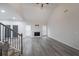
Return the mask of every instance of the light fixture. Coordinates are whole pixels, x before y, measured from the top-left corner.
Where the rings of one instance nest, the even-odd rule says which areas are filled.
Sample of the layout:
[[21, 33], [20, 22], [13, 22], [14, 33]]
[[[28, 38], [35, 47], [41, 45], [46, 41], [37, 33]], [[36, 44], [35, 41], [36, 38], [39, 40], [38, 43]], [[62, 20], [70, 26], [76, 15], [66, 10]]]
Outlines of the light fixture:
[[1, 10], [1, 13], [5, 13], [6, 11], [5, 10]]
[[35, 24], [35, 26], [39, 26], [39, 24]]
[[40, 4], [43, 9], [44, 5], [48, 5], [50, 3], [37, 3], [35, 4]]
[[38, 28], [39, 28], [39, 24], [35, 24], [35, 27]]

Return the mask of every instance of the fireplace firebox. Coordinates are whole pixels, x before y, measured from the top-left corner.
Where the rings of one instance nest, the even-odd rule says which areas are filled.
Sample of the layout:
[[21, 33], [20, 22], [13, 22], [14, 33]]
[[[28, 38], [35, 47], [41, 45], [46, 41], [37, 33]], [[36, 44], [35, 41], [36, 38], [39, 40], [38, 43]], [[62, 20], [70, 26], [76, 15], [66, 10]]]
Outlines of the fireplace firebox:
[[34, 36], [40, 36], [40, 32], [34, 32]]

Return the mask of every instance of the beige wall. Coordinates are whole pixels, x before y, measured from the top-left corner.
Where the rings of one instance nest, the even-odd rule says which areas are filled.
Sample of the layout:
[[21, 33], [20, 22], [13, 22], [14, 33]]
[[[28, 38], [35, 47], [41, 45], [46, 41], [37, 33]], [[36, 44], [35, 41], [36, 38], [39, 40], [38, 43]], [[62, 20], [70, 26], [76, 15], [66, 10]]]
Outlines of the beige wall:
[[49, 22], [48, 23], [48, 36], [53, 38], [59, 41], [68, 45], [77, 49], [79, 49], [79, 4], [61, 4], [57, 7], [56, 7], [52, 13], [52, 17], [51, 15]]

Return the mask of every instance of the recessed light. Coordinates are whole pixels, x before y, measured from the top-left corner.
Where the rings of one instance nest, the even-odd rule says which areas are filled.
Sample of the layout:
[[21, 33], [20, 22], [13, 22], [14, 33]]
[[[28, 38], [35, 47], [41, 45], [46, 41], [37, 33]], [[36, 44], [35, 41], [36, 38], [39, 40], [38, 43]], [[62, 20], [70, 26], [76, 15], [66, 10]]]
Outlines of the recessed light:
[[5, 10], [1, 10], [1, 13], [5, 13], [6, 11]]

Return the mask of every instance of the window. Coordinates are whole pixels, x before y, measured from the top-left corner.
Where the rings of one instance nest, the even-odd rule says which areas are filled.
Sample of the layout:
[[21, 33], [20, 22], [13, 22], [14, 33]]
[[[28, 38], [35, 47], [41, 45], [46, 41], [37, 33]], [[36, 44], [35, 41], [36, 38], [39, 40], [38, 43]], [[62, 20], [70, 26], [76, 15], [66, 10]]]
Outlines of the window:
[[[13, 29], [15, 32], [13, 32], [13, 37], [18, 37], [18, 34], [17, 33], [18, 33], [18, 25], [13, 25]], [[17, 32], [17, 33], [16, 32]]]
[[[7, 28], [5, 28], [5, 37], [11, 37], [11, 30]], [[10, 28], [10, 25], [6, 25], [6, 26]]]

